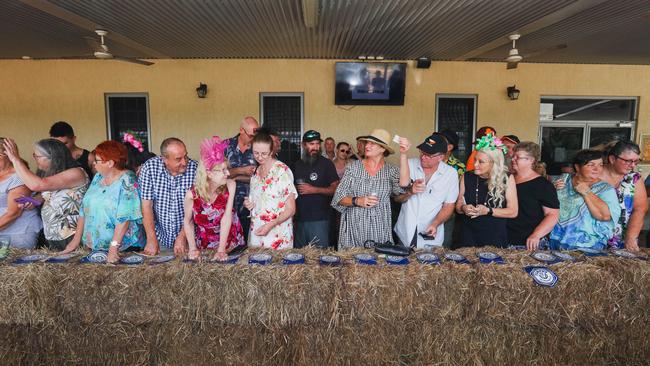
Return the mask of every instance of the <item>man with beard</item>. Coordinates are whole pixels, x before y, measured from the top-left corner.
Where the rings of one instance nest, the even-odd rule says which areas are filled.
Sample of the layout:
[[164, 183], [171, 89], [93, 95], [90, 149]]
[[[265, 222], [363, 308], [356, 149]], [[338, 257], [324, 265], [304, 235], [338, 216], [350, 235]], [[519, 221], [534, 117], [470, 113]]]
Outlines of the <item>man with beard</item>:
[[322, 156], [321, 145], [322, 140], [319, 132], [310, 129], [302, 137], [303, 151], [301, 159], [295, 163], [294, 178], [299, 195], [296, 200], [297, 212], [295, 217], [296, 221], [296, 233], [294, 241], [294, 248], [301, 248], [311, 243], [321, 248], [327, 248], [329, 244], [329, 231], [331, 212], [330, 202], [338, 184], [338, 176], [334, 165], [332, 161]]

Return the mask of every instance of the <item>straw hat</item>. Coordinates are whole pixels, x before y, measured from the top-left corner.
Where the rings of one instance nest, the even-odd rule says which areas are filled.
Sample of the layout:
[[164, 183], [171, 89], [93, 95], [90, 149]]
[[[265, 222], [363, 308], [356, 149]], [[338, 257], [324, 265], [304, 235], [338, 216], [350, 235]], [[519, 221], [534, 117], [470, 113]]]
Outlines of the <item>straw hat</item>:
[[369, 141], [377, 144], [381, 146], [387, 150], [389, 154], [393, 154], [394, 152], [393, 148], [390, 147], [388, 143], [392, 140], [389, 132], [383, 129], [374, 129], [369, 135], [365, 136], [361, 136], [356, 139], [358, 140]]

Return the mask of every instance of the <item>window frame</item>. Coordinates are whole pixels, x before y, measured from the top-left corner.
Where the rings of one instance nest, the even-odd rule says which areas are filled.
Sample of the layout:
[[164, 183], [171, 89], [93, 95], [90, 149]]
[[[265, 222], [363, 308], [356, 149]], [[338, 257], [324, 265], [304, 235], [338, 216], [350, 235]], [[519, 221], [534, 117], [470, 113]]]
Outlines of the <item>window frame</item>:
[[114, 97], [122, 98], [125, 97], [144, 97], [146, 106], [146, 117], [147, 139], [148, 143], [147, 150], [152, 152], [151, 146], [152, 142], [151, 133], [151, 118], [150, 111], [149, 94], [146, 92], [127, 92], [123, 93], [104, 93], [105, 109], [106, 118], [107, 140], [113, 140], [110, 112], [110, 107], [109, 98]]

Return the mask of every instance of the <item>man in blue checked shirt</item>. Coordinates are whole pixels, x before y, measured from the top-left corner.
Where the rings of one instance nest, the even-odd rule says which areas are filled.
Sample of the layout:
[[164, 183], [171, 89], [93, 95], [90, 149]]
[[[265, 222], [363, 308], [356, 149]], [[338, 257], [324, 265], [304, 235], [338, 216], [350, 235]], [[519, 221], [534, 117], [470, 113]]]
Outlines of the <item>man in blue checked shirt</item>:
[[183, 207], [183, 202], [186, 192], [193, 184], [197, 168], [196, 161], [189, 159], [185, 145], [180, 139], [172, 137], [164, 140], [161, 145], [161, 156], [155, 157], [148, 160], [142, 165], [139, 177], [143, 216], [143, 222], [147, 238], [144, 254], [149, 255], [156, 255], [160, 250], [161, 245], [165, 248], [173, 248], [175, 255], [182, 255], [187, 249], [187, 242], [184, 231], [182, 229], [184, 212]]

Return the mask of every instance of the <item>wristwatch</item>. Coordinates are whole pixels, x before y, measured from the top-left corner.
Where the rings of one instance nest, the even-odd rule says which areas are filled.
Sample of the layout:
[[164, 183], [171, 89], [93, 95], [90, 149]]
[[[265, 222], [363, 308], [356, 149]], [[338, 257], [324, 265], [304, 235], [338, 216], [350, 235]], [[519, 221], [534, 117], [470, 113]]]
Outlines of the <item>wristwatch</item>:
[[120, 245], [120, 243], [118, 241], [114, 240], [110, 242], [110, 247], [119, 247]]
[[492, 207], [488, 207], [488, 211], [487, 215], [489, 216], [493, 216], [493, 209]]
[[358, 207], [357, 202], [358, 197], [352, 197], [352, 206], [354, 207]]

